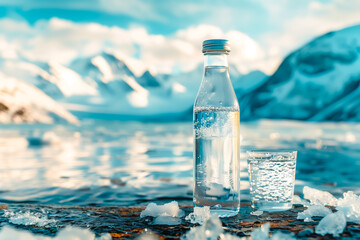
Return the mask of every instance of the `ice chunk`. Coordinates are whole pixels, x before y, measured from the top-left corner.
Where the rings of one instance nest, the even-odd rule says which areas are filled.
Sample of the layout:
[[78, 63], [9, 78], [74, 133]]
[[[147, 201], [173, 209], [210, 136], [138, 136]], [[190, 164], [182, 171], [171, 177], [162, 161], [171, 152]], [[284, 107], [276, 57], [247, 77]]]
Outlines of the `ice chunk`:
[[263, 214], [263, 211], [259, 210], [255, 211], [254, 211], [250, 213], [252, 215], [259, 216]]
[[246, 237], [242, 238], [240, 238], [234, 235], [228, 234], [220, 234], [220, 240], [247, 240], [247, 239]]
[[193, 228], [180, 238], [183, 240], [204, 240], [202, 239], [211, 240], [217, 240], [219, 236], [223, 231], [222, 226], [222, 224], [218, 216], [213, 215], [208, 220], [207, 219], [203, 225]]
[[344, 230], [346, 226], [346, 219], [343, 212], [341, 211], [337, 211], [339, 212], [329, 214], [321, 220], [317, 226], [315, 228], [315, 232], [323, 236], [327, 234], [331, 234], [335, 237], [338, 237]]
[[93, 239], [95, 238], [94, 233], [90, 231], [87, 229], [83, 229], [75, 227], [67, 226], [67, 227], [59, 231], [55, 239], [58, 240], [77, 239], [81, 240], [84, 239]]
[[101, 236], [96, 238], [94, 233], [87, 229], [84, 229], [73, 227], [68, 226], [63, 229], [61, 229], [55, 237], [51, 237], [39, 235], [33, 235], [30, 231], [26, 231], [18, 229], [8, 226], [4, 226], [0, 231], [0, 239], [5, 239], [10, 240], [8, 239], [25, 240], [70, 240], [68, 239], [75, 240], [86, 240], [90, 239], [101, 240], [106, 240], [111, 239], [111, 235], [107, 233], [107, 234]]
[[178, 204], [176, 201], [172, 201], [172, 202], [162, 205], [157, 205], [156, 203], [152, 203], [148, 204], [148, 205], [144, 211], [142, 211], [140, 217], [152, 216], [153, 217], [165, 216], [178, 217], [182, 217], [184, 214], [184, 212], [180, 209]]
[[56, 220], [52, 219], [48, 219], [46, 215], [40, 213], [34, 212], [36, 213], [32, 213], [28, 211], [24, 213], [25, 212], [20, 212], [16, 213], [9, 211], [4, 212], [4, 216], [9, 218], [9, 222], [16, 225], [23, 225], [27, 226], [31, 225], [41, 227], [49, 225], [52, 225], [56, 223]]
[[294, 234], [290, 233], [284, 233], [280, 231], [279, 231], [275, 233], [274, 233], [271, 238], [271, 240], [296, 240], [296, 237], [295, 239]]
[[108, 233], [103, 233], [101, 234], [100, 235], [100, 236], [95, 237], [95, 239], [93, 240], [112, 240], [112, 236]]
[[141, 235], [136, 238], [136, 240], [158, 240], [160, 239], [156, 234], [149, 230], [145, 229], [145, 230]]
[[295, 195], [293, 197], [293, 204], [297, 204], [301, 205], [306, 206], [306, 207], [310, 205], [310, 204], [309, 202], [305, 200], [300, 198], [299, 196]]
[[267, 240], [269, 239], [268, 235], [269, 236], [270, 227], [270, 223], [266, 223], [259, 228], [254, 229], [251, 234], [251, 239], [254, 240]]
[[[270, 227], [270, 223], [266, 223], [259, 228], [255, 228], [251, 233], [251, 239], [254, 240], [294, 240], [297, 238], [294, 238], [294, 234], [290, 233], [284, 233], [279, 231], [273, 234], [271, 238], [269, 238]], [[223, 240], [236, 240], [241, 239], [237, 237], [229, 234], [225, 235], [226, 234], [222, 234], [220, 239]], [[226, 236], [227, 237], [222, 237], [222, 236]], [[245, 238], [240, 238], [243, 239], [247, 239]]]
[[325, 205], [336, 206], [337, 202], [337, 200], [332, 194], [328, 192], [315, 189], [305, 186], [303, 190], [304, 198], [310, 200], [311, 204]]
[[176, 217], [164, 216], [158, 216], [160, 217], [156, 217], [153, 222], [154, 225], [177, 225], [181, 223], [181, 219]]
[[194, 207], [194, 212], [189, 214], [190, 215], [186, 216], [185, 220], [192, 222], [190, 223], [195, 223], [202, 224], [208, 219], [209, 219], [211, 215], [210, 214], [210, 208], [209, 206], [205, 206], [203, 207]]
[[181, 217], [185, 214], [184, 213], [179, 207], [178, 203], [176, 201], [172, 201], [172, 202], [162, 205], [157, 205], [156, 203], [152, 203], [148, 204], [148, 205], [144, 211], [142, 211], [140, 217], [144, 217], [149, 216], [155, 217], [154, 221], [153, 222], [154, 225], [177, 225], [181, 223], [181, 220], [177, 217]]
[[323, 217], [333, 212], [328, 208], [322, 205], [311, 205], [313, 206], [309, 206], [305, 211], [301, 212], [298, 213], [297, 219], [304, 219], [305, 222], [309, 222], [312, 221], [311, 217], [316, 216]]
[[339, 210], [343, 212], [348, 222], [360, 223], [360, 196], [359, 196], [355, 194], [351, 191], [350, 191], [343, 194], [344, 197], [339, 199], [338, 202], [337, 210]]
[[20, 230], [22, 229], [17, 229], [13, 227], [5, 225], [5, 226], [1, 228], [0, 233], [0, 239], [13, 240], [39, 240], [50, 240], [50, 237], [41, 236], [41, 238], [39, 238], [37, 234], [36, 238], [30, 231]]

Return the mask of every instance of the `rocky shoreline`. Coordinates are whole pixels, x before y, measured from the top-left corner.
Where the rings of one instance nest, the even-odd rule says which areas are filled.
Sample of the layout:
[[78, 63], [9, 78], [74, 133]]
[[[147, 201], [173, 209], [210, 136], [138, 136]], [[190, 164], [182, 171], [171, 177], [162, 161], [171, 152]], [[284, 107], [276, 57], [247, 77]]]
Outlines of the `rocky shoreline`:
[[[67, 226], [83, 228], [89, 229], [95, 233], [95, 236], [100, 236], [107, 233], [114, 239], [133, 239], [145, 232], [152, 232], [161, 239], [178, 239], [197, 224], [188, 223], [183, 217], [180, 225], [154, 225], [152, 217], [140, 218], [140, 214], [146, 207], [75, 207], [53, 206], [25, 205], [7, 205], [5, 204], [0, 206], [0, 224], [1, 228], [8, 224], [19, 229], [30, 231], [34, 234], [38, 234], [48, 236], [55, 236], [57, 232]], [[317, 225], [321, 217], [313, 217], [313, 222], [305, 222], [302, 220], [297, 220], [297, 214], [307, 208], [295, 204], [292, 210], [274, 213], [264, 213], [259, 216], [251, 215], [252, 210], [249, 203], [242, 203], [240, 213], [234, 217], [222, 219], [223, 227], [224, 231], [240, 237], [249, 236], [252, 230], [268, 222], [270, 223], [270, 234], [280, 230], [286, 233], [293, 233], [295, 238], [302, 239], [325, 239], [334, 238], [330, 235], [321, 236], [314, 233], [315, 226]], [[20, 213], [29, 212], [33, 214], [42, 214], [48, 220], [52, 220], [51, 224], [39, 225], [35, 224], [31, 225], [12, 224], [6, 216], [5, 212]], [[344, 231], [338, 239], [348, 238], [351, 239], [360, 238], [360, 224], [355, 224], [349, 223]], [[187, 216], [192, 211], [192, 206], [180, 206]]]

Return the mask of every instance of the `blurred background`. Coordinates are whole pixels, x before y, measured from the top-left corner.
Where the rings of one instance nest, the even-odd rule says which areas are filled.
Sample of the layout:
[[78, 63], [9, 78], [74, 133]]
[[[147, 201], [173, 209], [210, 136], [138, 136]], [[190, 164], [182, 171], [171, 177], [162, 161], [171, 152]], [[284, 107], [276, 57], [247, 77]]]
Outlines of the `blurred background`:
[[360, 118], [360, 2], [356, 0], [256, 1], [208, 1], [74, 0], [53, 1], [43, 0], [0, 0], [0, 123], [0, 201], [14, 203], [95, 205], [130, 205], [143, 204], [148, 201], [166, 201], [170, 199], [191, 203], [192, 195], [192, 108], [203, 74], [202, 41], [209, 38], [225, 38], [230, 40], [232, 51], [229, 57], [231, 79], [241, 107], [241, 176], [242, 200], [248, 200], [248, 188], [245, 150], [256, 148], [291, 148], [299, 151], [297, 173], [297, 193], [305, 185], [328, 190], [338, 196], [347, 189], [360, 193], [360, 126], [357, 122]]
[[360, 119], [358, 97], [354, 96], [360, 80], [359, 66], [360, 28], [359, 2], [335, 0], [311, 1], [280, 1], [275, 4], [267, 1], [214, 1], [210, 3], [206, 1], [168, 1], [160, 3], [156, 1], [77, 0], [53, 1], [40, 0], [32, 1], [1, 1], [0, 18], [0, 122], [38, 122], [49, 123], [61, 120], [74, 123], [76, 119], [149, 120], [192, 120], [192, 106], [202, 77], [203, 57], [201, 50], [202, 41], [209, 38], [225, 38], [231, 41], [232, 51], [230, 57], [231, 78], [240, 102], [242, 120], [269, 118], [312, 120], [356, 121]]

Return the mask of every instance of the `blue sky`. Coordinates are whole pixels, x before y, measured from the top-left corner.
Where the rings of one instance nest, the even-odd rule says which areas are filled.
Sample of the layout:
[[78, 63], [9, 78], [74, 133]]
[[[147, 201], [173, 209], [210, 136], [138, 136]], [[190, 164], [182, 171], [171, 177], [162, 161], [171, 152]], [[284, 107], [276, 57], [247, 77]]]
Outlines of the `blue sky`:
[[246, 33], [253, 37], [261, 36], [264, 32], [273, 31], [278, 31], [286, 20], [295, 16], [301, 16], [306, 11], [310, 2], [331, 3], [329, 0], [315, 1], [267, 1], [273, 3], [267, 3], [265, 1], [237, 0], [225, 1], [218, 0], [208, 1], [194, 1], [188, 0], [180, 1], [168, 0], [170, 1], [150, 0], [145, 1], [133, 0], [64, 0], [60, 1], [38, 0], [11, 0], [13, 1], [1, 0], [0, 17], [8, 17], [18, 19], [25, 19], [32, 24], [41, 19], [48, 19], [55, 17], [66, 19], [76, 22], [97, 22], [109, 26], [115, 25], [124, 28], [128, 28], [135, 25], [145, 26], [150, 33], [167, 35], [192, 25], [205, 24], [215, 25], [220, 27], [225, 31], [235, 29]]
[[[114, 37], [110, 33], [114, 27], [119, 31], [132, 31], [133, 39], [140, 35], [151, 42], [158, 42], [157, 38], [162, 37], [166, 40], [162, 44], [181, 42], [185, 47], [186, 43], [192, 44], [194, 53], [201, 41], [201, 37], [232, 37], [235, 48], [235, 62], [243, 72], [258, 69], [271, 73], [287, 54], [313, 38], [328, 31], [339, 29], [351, 25], [360, 24], [360, 0], [345, 0], [297, 1], [283, 0], [273, 1], [265, 0], [195, 1], [185, 0], [181, 1], [139, 0], [64, 0], [60, 1], [50, 0], [0, 0], [0, 17], [4, 26], [13, 26], [13, 31], [0, 29], [0, 34], [8, 44], [13, 46], [17, 53], [5, 53], [1, 55], [17, 55], [25, 56], [33, 60], [41, 60], [45, 61], [57, 59], [55, 51], [50, 44], [46, 45], [51, 53], [48, 59], [44, 56], [36, 58], [41, 51], [30, 52], [37, 47], [36, 43], [29, 44], [29, 40], [46, 42], [46, 38], [52, 39], [53, 45], [65, 45], [66, 39], [54, 37], [54, 26], [67, 25], [69, 36], [73, 37], [76, 32], [70, 33], [70, 28], [75, 29], [87, 26], [90, 30], [82, 34], [93, 40], [93, 35], [86, 35], [92, 32], [90, 23], [96, 23], [103, 27], [101, 31], [106, 35], [101, 41], [97, 37], [92, 43], [94, 51], [87, 49], [75, 53], [68, 49], [68, 56], [58, 58], [61, 63], [66, 63], [77, 57], [94, 54], [96, 50], [108, 48], [120, 50], [124, 58], [136, 65], [145, 64], [142, 68], [149, 68], [156, 72], [170, 72], [174, 69], [178, 69], [180, 64], [182, 69], [191, 69], [202, 59], [198, 56], [190, 65], [186, 63], [186, 57], [192, 57], [190, 51], [182, 57], [180, 52], [172, 51], [173, 45], [163, 47], [165, 51], [170, 51], [169, 56], [164, 56], [160, 49], [156, 49], [157, 54], [143, 51], [151, 51], [149, 46], [144, 42], [133, 40], [130, 52], [122, 51], [123, 44], [112, 39], [104, 39]], [[29, 34], [20, 36], [25, 40], [14, 45], [12, 39], [19, 40], [19, 33], [15, 31], [17, 26], [25, 30], [25, 24]], [[164, 67], [158, 67], [164, 62]], [[80, 36], [72, 40], [77, 41]], [[175, 60], [179, 56], [179, 62]], [[67, 43], [68, 47], [72, 44]]]

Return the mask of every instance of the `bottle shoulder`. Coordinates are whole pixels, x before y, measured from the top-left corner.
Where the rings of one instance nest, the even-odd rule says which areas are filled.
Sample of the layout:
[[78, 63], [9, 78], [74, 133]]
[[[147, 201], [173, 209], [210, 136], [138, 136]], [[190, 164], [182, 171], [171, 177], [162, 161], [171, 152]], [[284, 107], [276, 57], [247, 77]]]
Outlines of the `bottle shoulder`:
[[239, 106], [237, 98], [231, 82], [230, 77], [228, 72], [228, 68], [224, 67], [211, 67], [211, 69], [205, 67], [203, 78], [193, 107], [199, 107], [203, 108], [212, 107], [231, 108], [239, 110]]

